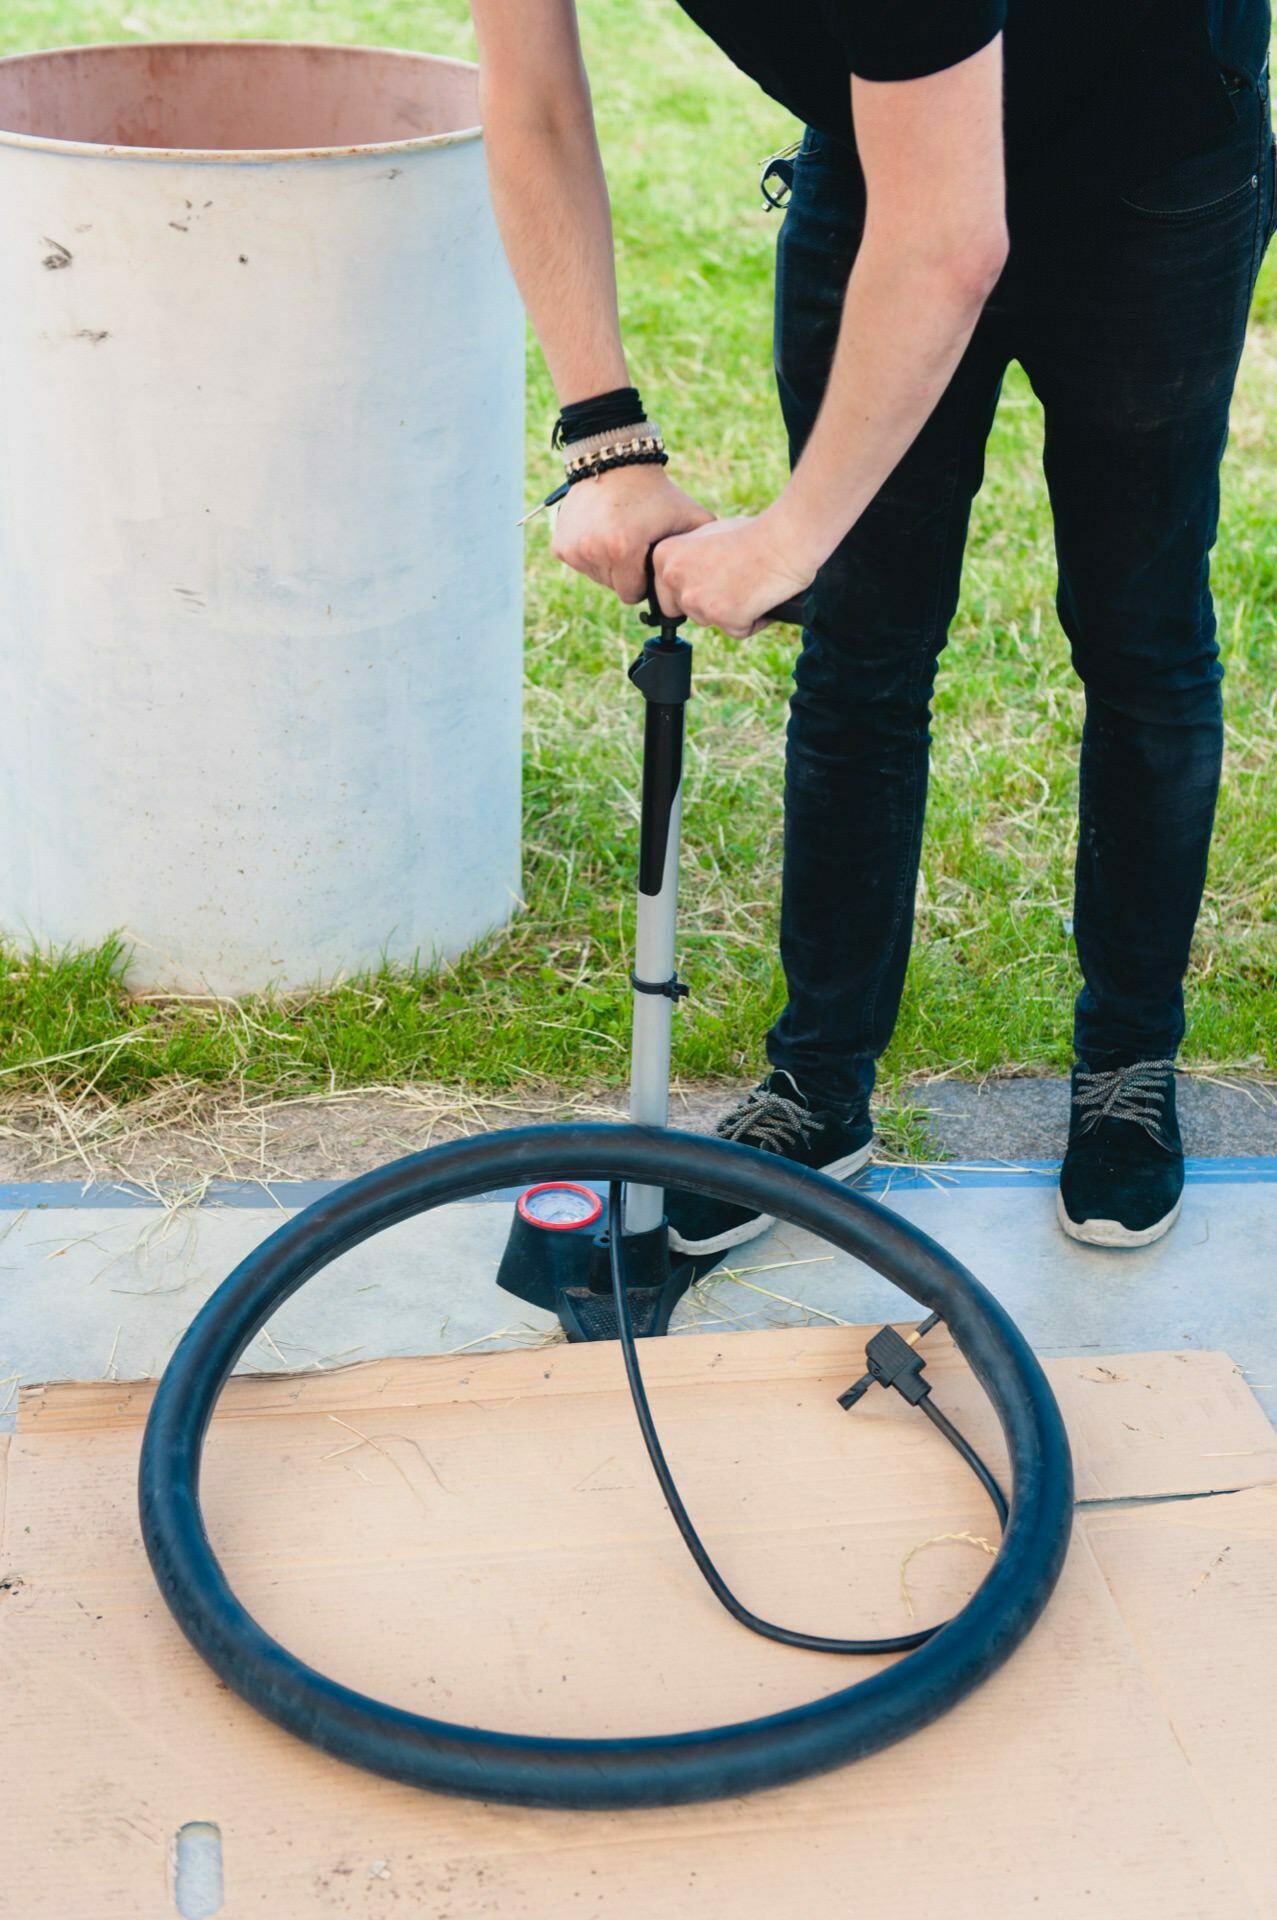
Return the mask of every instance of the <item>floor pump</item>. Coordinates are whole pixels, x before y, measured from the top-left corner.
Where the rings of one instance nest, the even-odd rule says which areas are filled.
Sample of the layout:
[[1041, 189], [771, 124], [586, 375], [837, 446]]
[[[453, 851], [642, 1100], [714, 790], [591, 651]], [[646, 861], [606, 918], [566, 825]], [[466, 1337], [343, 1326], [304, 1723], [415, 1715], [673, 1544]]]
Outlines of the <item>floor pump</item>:
[[[664, 1129], [668, 1124], [672, 1022], [675, 1005], [689, 992], [675, 968], [676, 915], [681, 835], [682, 778], [686, 704], [691, 695], [693, 647], [679, 632], [686, 616], [666, 614], [661, 607], [648, 554], [648, 605], [639, 617], [653, 631], [628, 673], [645, 704], [632, 1028], [630, 1119], [634, 1125]], [[609, 1246], [610, 1227], [599, 1194], [571, 1179], [538, 1184], [521, 1194], [497, 1278], [500, 1287], [557, 1315], [570, 1341], [618, 1338]], [[624, 1201], [624, 1272], [634, 1334], [664, 1335], [676, 1304], [707, 1262], [671, 1258], [662, 1187], [629, 1186]], [[803, 624], [806, 595], [774, 607], [767, 620]]]

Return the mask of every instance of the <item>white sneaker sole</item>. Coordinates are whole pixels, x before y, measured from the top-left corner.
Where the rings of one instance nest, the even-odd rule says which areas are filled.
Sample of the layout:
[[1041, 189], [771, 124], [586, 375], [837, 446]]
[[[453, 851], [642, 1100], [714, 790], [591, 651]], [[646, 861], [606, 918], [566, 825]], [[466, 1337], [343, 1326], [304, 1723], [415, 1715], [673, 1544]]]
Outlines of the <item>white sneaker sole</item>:
[[[690, 1255], [700, 1255], [729, 1250], [759, 1237], [774, 1224], [774, 1216], [762, 1214], [745, 1221], [736, 1227], [702, 1241], [688, 1241], [671, 1228], [669, 1237], [672, 1250]], [[871, 1156], [876, 1140], [872, 1137], [862, 1148], [817, 1170], [834, 1179], [845, 1179], [862, 1169]]]
[[1148, 1228], [1137, 1230], [1127, 1228], [1121, 1222], [1107, 1219], [1090, 1219], [1077, 1223], [1068, 1215], [1061, 1192], [1057, 1189], [1056, 1208], [1058, 1221], [1065, 1233], [1074, 1240], [1084, 1244], [1113, 1249], [1132, 1249], [1149, 1245], [1164, 1236], [1176, 1222], [1182, 1208], [1182, 1194], [1168, 1214]]

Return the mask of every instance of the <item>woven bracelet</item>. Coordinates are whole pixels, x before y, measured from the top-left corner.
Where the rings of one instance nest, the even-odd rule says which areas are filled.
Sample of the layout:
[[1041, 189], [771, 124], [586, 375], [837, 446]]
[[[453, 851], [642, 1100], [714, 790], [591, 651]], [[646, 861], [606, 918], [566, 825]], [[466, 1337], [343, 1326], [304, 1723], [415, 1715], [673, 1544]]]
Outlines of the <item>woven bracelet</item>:
[[640, 441], [658, 441], [662, 439], [660, 426], [654, 420], [630, 421], [619, 427], [576, 438], [565, 444], [561, 452], [566, 466], [584, 455], [617, 448], [636, 439]]

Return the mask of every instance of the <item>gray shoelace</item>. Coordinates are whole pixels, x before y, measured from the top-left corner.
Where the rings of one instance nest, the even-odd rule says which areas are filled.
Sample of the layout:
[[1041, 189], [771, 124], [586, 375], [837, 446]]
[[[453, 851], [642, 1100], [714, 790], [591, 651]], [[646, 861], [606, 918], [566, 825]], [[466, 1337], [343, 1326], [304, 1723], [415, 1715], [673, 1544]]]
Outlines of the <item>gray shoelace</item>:
[[1129, 1066], [1105, 1072], [1078, 1071], [1074, 1094], [1074, 1105], [1079, 1117], [1079, 1132], [1089, 1132], [1106, 1119], [1127, 1121], [1140, 1126], [1161, 1146], [1168, 1146], [1160, 1126], [1167, 1083], [1174, 1071], [1174, 1061], [1163, 1059], [1136, 1062]]
[[770, 1091], [756, 1089], [724, 1117], [715, 1130], [718, 1135], [729, 1140], [740, 1140], [748, 1135], [749, 1144], [781, 1154], [791, 1154], [796, 1146], [809, 1144], [816, 1122], [809, 1109], [792, 1100]]

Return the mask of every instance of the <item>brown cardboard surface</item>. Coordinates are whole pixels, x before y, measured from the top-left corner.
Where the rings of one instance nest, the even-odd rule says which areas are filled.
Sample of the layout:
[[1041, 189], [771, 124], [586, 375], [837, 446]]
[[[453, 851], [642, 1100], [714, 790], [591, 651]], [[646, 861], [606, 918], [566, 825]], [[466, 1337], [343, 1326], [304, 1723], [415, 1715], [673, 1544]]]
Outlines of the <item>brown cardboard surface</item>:
[[1257, 1913], [1277, 1914], [1277, 1852], [1273, 1830], [1277, 1754], [1277, 1487], [1270, 1485], [1229, 1496], [1087, 1516], [1087, 1542], [1200, 1787], [1206, 1805], [1247, 1885]]
[[[1046, 1365], [1073, 1439], [1078, 1500], [1241, 1488], [1277, 1479], [1277, 1437], [1231, 1359], [1222, 1353], [1191, 1351], [1053, 1360]], [[616, 1350], [603, 1345], [370, 1361], [321, 1373], [235, 1377], [219, 1403], [218, 1421], [282, 1410], [334, 1412], [443, 1404], [458, 1399], [490, 1408], [512, 1396], [615, 1394], [622, 1377]], [[645, 1355], [645, 1372], [654, 1388], [686, 1388], [712, 1378], [730, 1354], [730, 1378], [741, 1383], [812, 1383], [812, 1406], [821, 1403], [828, 1426], [839, 1427], [847, 1416], [823, 1402], [863, 1372], [864, 1341], [875, 1328], [774, 1329], [742, 1336], [679, 1338], [656, 1344]], [[146, 1419], [151, 1383], [94, 1381], [23, 1389], [18, 1426], [25, 1433], [105, 1429]], [[928, 1335], [924, 1348], [937, 1396], [987, 1458], [1002, 1458], [993, 1412], [943, 1330]], [[854, 1418], [865, 1422], [891, 1413], [893, 1401], [875, 1393], [862, 1402]]]
[[[1245, 1679], [1265, 1659], [1262, 1609], [1234, 1599], [1233, 1564], [1271, 1609], [1277, 1526], [1270, 1492], [1176, 1501], [1173, 1497], [1275, 1480], [1274, 1435], [1225, 1356], [1197, 1354], [1047, 1362], [1073, 1436], [1081, 1499], [1158, 1498], [1155, 1507], [1085, 1510], [1061, 1587], [1033, 1638], [982, 1692], [921, 1736], [853, 1768], [744, 1801], [634, 1815], [554, 1814], [449, 1801], [358, 1774], [258, 1720], [188, 1649], [155, 1592], [138, 1538], [133, 1475], [149, 1389], [104, 1383], [28, 1393], [11, 1450], [0, 1659], [11, 1707], [7, 1837], [0, 1844], [0, 1909], [28, 1920], [172, 1916], [171, 1837], [187, 1820], [215, 1820], [223, 1832], [228, 1920], [243, 1915], [587, 1916], [836, 1914], [1110, 1916], [1187, 1920], [1272, 1913], [1261, 1816], [1272, 1793], [1272, 1699]], [[420, 1710], [526, 1732], [638, 1732], [744, 1717], [850, 1684], [874, 1666], [758, 1642], [722, 1613], [694, 1572], [650, 1479], [614, 1350], [590, 1347], [366, 1364], [334, 1374], [232, 1382], [211, 1435], [204, 1489], [210, 1531], [237, 1589], [265, 1626], [334, 1676]], [[762, 1612], [825, 1632], [900, 1630], [902, 1561], [941, 1532], [993, 1536], [985, 1497], [940, 1439], [896, 1398], [877, 1394], [846, 1416], [833, 1397], [858, 1371], [865, 1332], [789, 1330], [653, 1343], [644, 1350], [654, 1406], [685, 1495], [728, 1579]], [[921, 1618], [959, 1605], [988, 1564], [978, 1547], [951, 1541], [916, 1552], [907, 1569]], [[929, 1340], [937, 1401], [996, 1460], [981, 1394], [952, 1350]]]

